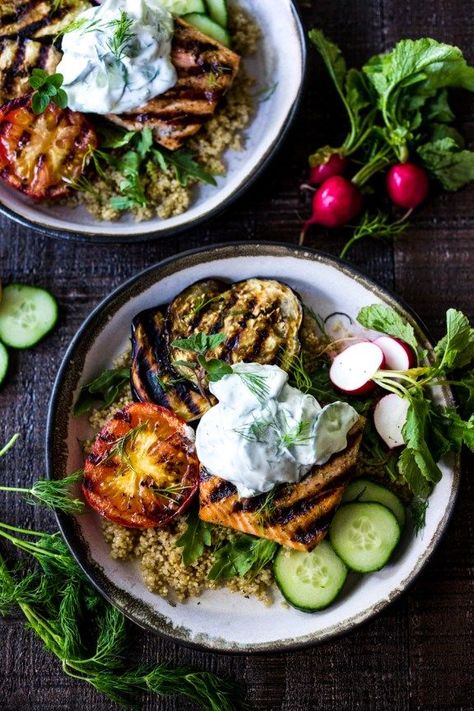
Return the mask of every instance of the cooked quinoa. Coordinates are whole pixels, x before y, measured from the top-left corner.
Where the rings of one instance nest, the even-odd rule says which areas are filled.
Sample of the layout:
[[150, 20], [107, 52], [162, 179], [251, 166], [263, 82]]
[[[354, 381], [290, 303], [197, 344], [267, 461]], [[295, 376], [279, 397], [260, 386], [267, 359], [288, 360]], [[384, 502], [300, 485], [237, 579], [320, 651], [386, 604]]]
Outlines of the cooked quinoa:
[[[228, 149], [243, 150], [242, 130], [248, 125], [254, 112], [254, 102], [252, 94], [253, 81], [242, 66], [232, 86], [222, 101], [213, 118], [205, 124], [199, 133], [185, 144], [194, 154], [197, 161], [205, 170], [214, 175], [223, 175], [227, 172], [223, 154]], [[146, 174], [143, 179], [143, 188], [147, 203], [145, 207], [132, 207], [129, 211], [137, 222], [158, 216], [162, 219], [167, 219], [185, 212], [193, 200], [196, 182], [191, 180], [184, 186], [177, 180], [173, 167], [163, 171], [154, 161], [149, 161], [146, 166]], [[113, 208], [110, 203], [112, 197], [120, 194], [120, 184], [123, 180], [123, 176], [120, 172], [108, 169], [104, 176], [94, 175], [86, 192], [80, 192], [69, 199], [70, 204], [83, 204], [92, 215], [100, 220], [115, 221], [123, 215], [122, 211]], [[229, 27], [235, 51], [244, 57], [256, 53], [261, 32], [252, 18], [242, 9], [233, 4], [230, 9]]]

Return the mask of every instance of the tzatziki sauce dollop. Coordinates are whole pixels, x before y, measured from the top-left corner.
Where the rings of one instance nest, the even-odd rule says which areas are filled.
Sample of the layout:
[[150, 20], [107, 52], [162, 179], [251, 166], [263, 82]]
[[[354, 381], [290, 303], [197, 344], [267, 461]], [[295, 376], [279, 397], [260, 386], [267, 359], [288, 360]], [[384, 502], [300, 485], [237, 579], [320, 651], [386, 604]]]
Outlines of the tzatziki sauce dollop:
[[199, 423], [196, 435], [196, 447], [199, 460], [209, 473], [233, 483], [241, 497], [249, 497], [270, 491], [277, 484], [298, 482], [315, 465], [322, 465], [334, 454], [346, 448], [348, 433], [358, 419], [357, 411], [346, 403], [336, 402], [322, 407], [312, 395], [306, 394], [288, 384], [288, 374], [276, 365], [263, 365], [255, 363], [239, 363], [232, 366], [233, 372], [208, 386], [219, 402], [203, 415]]
[[151, 99], [165, 92], [176, 84], [177, 74], [170, 57], [174, 25], [172, 15], [156, 0], [104, 0], [101, 5], [89, 9], [79, 14], [62, 39], [63, 56], [56, 71], [64, 76], [63, 88], [67, 92], [69, 108], [76, 111], [101, 114], [126, 112], [141, 106]]

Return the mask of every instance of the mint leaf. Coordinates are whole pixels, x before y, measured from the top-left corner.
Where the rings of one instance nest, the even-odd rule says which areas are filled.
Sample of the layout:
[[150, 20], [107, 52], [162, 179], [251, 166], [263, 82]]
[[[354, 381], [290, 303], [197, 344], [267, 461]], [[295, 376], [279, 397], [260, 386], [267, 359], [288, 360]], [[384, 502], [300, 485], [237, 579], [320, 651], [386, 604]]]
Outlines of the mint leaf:
[[47, 71], [42, 69], [36, 68], [32, 70], [32, 73], [29, 79], [30, 86], [34, 89], [38, 89], [44, 85], [48, 80], [50, 76]]
[[435, 354], [437, 358], [439, 368], [447, 372], [467, 366], [474, 360], [474, 328], [471, 327], [468, 319], [463, 313], [454, 309], [449, 309], [446, 314], [447, 334], [435, 345]]
[[44, 112], [48, 106], [50, 102], [49, 97], [43, 94], [35, 93], [32, 97], [32, 109], [34, 114], [40, 114]]
[[208, 380], [211, 382], [216, 382], [220, 380], [225, 376], [233, 373], [232, 367], [225, 362], [217, 359], [212, 359], [205, 361], [204, 367], [208, 375]]
[[66, 108], [68, 98], [66, 92], [60, 88], [63, 82], [63, 75], [58, 73], [50, 75], [44, 70], [36, 68], [32, 72], [29, 81], [31, 87], [36, 90], [32, 96], [32, 109], [35, 114], [43, 113], [46, 109], [51, 101], [61, 108]]
[[183, 535], [176, 541], [176, 546], [182, 548], [182, 561], [185, 566], [190, 566], [202, 556], [205, 548], [211, 546], [212, 542], [211, 531], [211, 526], [200, 519], [197, 512], [194, 511], [187, 515], [187, 528]]
[[197, 353], [203, 356], [206, 352], [214, 349], [226, 340], [226, 336], [223, 334], [217, 334], [207, 335], [201, 332], [198, 332], [192, 336], [184, 339], [177, 339], [172, 342], [171, 346], [178, 349]]
[[357, 317], [357, 321], [366, 328], [380, 332], [400, 339], [412, 347], [416, 353], [418, 345], [413, 327], [408, 323], [392, 308], [384, 305], [374, 304], [362, 308]]

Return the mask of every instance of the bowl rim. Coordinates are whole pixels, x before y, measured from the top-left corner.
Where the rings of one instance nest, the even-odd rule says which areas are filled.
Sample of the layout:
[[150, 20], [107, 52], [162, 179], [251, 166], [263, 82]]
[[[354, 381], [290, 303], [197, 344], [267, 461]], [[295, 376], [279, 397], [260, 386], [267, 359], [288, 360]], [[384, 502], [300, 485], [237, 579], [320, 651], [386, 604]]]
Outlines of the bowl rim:
[[[459, 491], [460, 479], [460, 455], [456, 454], [452, 461], [453, 482], [443, 515], [429, 544], [414, 562], [411, 572], [404, 580], [373, 608], [335, 623], [322, 634], [300, 640], [286, 640], [245, 645], [238, 643], [224, 643], [217, 639], [215, 644], [194, 641], [173, 632], [173, 627], [164, 621], [161, 614], [153, 610], [143, 601], [133, 597], [106, 577], [100, 566], [93, 561], [89, 551], [81, 550], [76, 538], [81, 538], [78, 525], [74, 518], [61, 512], [54, 512], [58, 526], [73, 556], [88, 579], [107, 600], [138, 626], [184, 646], [206, 652], [233, 654], [272, 654], [303, 649], [341, 636], [375, 617], [411, 586], [430, 559], [448, 527]], [[264, 252], [267, 257], [277, 256], [295, 257], [321, 263], [332, 267], [360, 283], [386, 302], [393, 304], [404, 313], [428, 347], [433, 348], [425, 325], [414, 310], [388, 288], [382, 286], [347, 262], [325, 252], [288, 243], [271, 241], [235, 241], [192, 249], [168, 257], [142, 270], [117, 287], [96, 306], [81, 325], [66, 350], [53, 385], [47, 415], [45, 458], [48, 479], [54, 479], [55, 460], [59, 443], [55, 443], [57, 408], [64, 379], [76, 350], [98, 317], [103, 314], [105, 309], [113, 308], [114, 303], [137, 286], [143, 278], [154, 272], [175, 266], [176, 273], [187, 267], [186, 262], [198, 257], [200, 263], [236, 257], [236, 248], [250, 249], [251, 253], [240, 256], [258, 256]], [[454, 405], [453, 391], [447, 386], [442, 386], [443, 394], [449, 404]], [[137, 618], [137, 607], [147, 610], [150, 615]], [[162, 623], [160, 627], [154, 626], [150, 620]], [[62, 449], [66, 451], [66, 444], [62, 441]]]
[[58, 239], [95, 244], [127, 244], [151, 242], [164, 238], [168, 238], [182, 233], [218, 216], [239, 199], [261, 175], [282, 147], [289, 131], [297, 115], [305, 88], [308, 72], [308, 56], [306, 32], [303, 24], [301, 10], [296, 4], [295, 0], [287, 0], [290, 6], [299, 43], [301, 58], [301, 79], [295, 99], [282, 125], [279, 133], [259, 162], [248, 175], [244, 176], [238, 188], [224, 200], [213, 208], [194, 219], [177, 226], [148, 231], [133, 235], [123, 234], [116, 235], [111, 228], [111, 232], [96, 233], [92, 230], [78, 232], [72, 227], [51, 227], [36, 220], [25, 217], [3, 203], [0, 194], [0, 213], [19, 225], [29, 228], [42, 235]]

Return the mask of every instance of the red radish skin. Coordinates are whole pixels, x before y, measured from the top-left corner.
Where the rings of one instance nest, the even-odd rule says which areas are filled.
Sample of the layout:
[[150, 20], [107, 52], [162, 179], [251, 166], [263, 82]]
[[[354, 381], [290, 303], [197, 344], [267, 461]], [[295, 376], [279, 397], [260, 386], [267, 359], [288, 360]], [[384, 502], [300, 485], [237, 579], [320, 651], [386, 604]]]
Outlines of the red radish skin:
[[377, 345], [370, 341], [362, 341], [347, 348], [336, 356], [333, 361], [329, 373], [330, 380], [337, 389], [348, 394], [360, 394], [367, 393], [374, 389], [375, 384], [372, 380], [373, 376], [384, 366], [384, 356], [382, 351]]
[[402, 433], [402, 429], [406, 421], [409, 404], [408, 400], [396, 394], [389, 394], [381, 398], [374, 410], [374, 425], [379, 435], [388, 447], [391, 449], [401, 446], [405, 444]]
[[331, 228], [339, 227], [345, 225], [357, 216], [362, 208], [362, 197], [357, 187], [344, 177], [337, 175], [327, 179], [316, 192], [313, 197], [313, 213], [310, 223], [316, 223]]
[[383, 352], [385, 361], [385, 368], [392, 370], [408, 370], [416, 365], [416, 357], [414, 351], [410, 346], [400, 339], [389, 336], [382, 336], [372, 341], [380, 347]]
[[347, 158], [338, 154], [332, 154], [327, 161], [311, 168], [308, 181], [310, 185], [320, 185], [326, 181], [327, 179], [336, 175], [343, 175], [346, 171], [348, 162]]
[[429, 180], [426, 171], [420, 166], [412, 163], [394, 164], [387, 173], [386, 182], [387, 192], [392, 202], [398, 206], [407, 209], [414, 209], [424, 202], [428, 195], [429, 191]]

